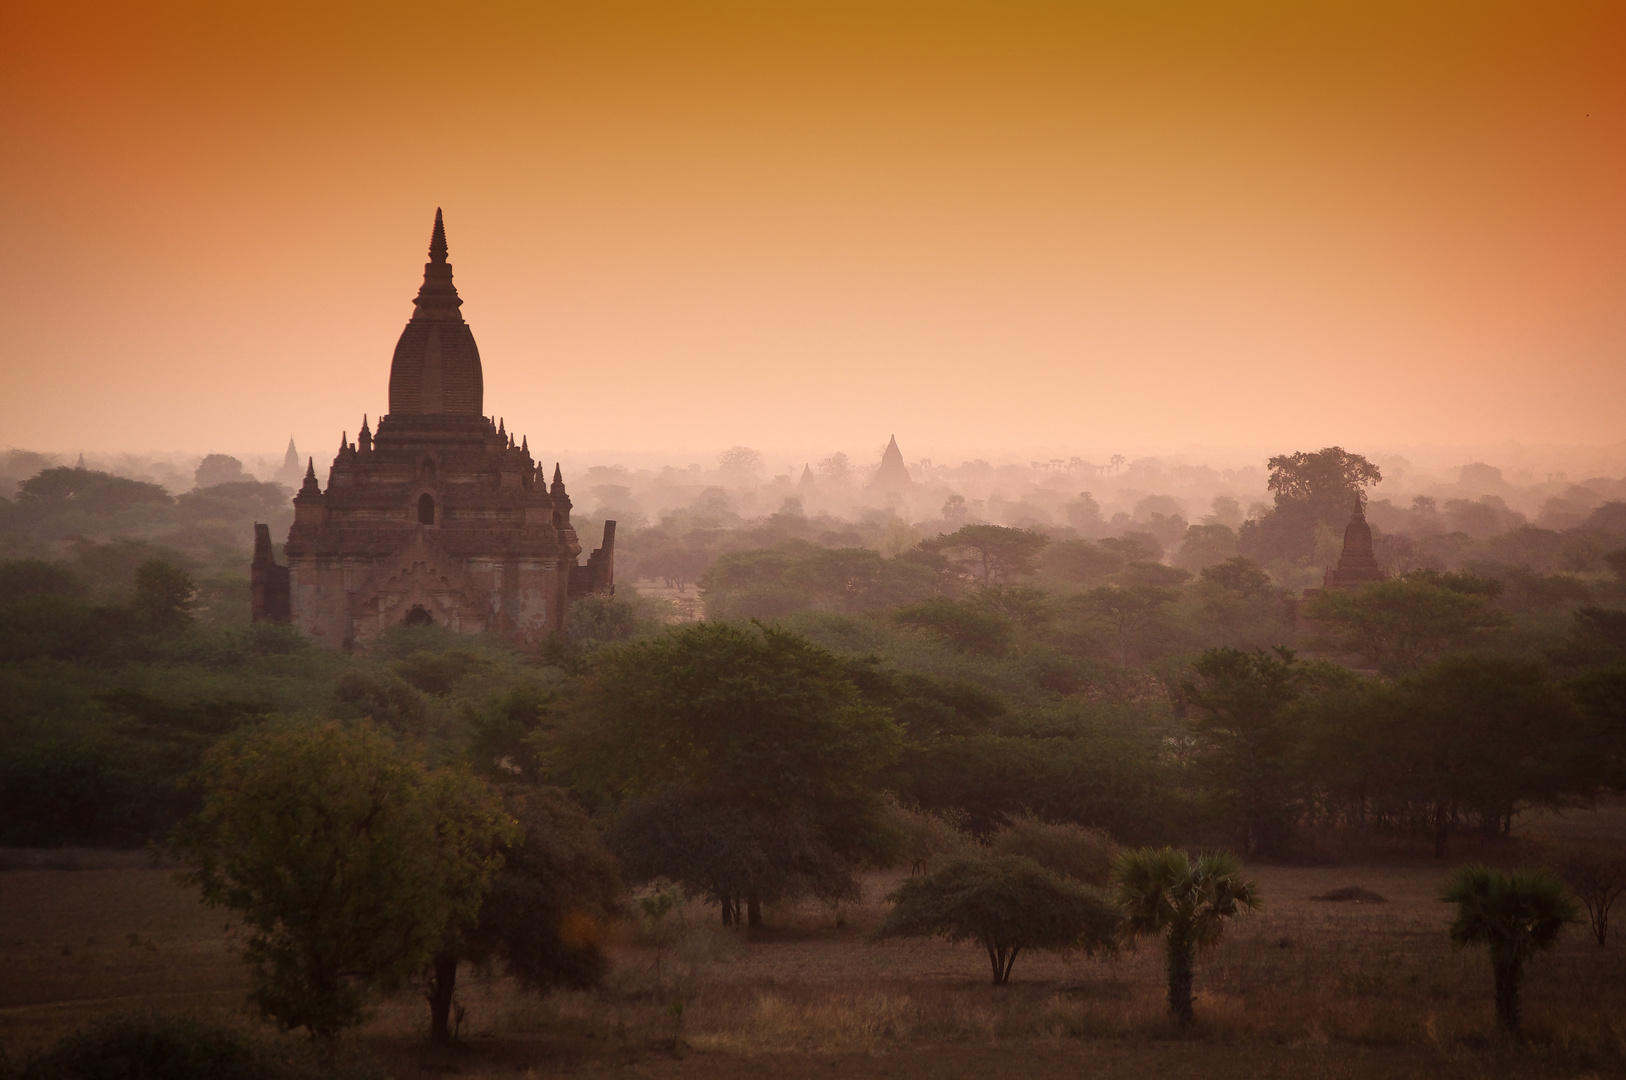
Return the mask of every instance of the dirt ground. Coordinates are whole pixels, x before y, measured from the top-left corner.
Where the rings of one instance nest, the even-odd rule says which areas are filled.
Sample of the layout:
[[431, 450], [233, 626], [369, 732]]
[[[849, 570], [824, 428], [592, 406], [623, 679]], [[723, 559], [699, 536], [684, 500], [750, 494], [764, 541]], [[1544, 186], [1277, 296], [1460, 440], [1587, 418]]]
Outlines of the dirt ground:
[[[1526, 983], [1527, 1043], [1511, 1044], [1493, 1032], [1489, 965], [1483, 953], [1452, 950], [1445, 937], [1452, 910], [1436, 896], [1451, 866], [1420, 858], [1361, 865], [1249, 867], [1266, 897], [1266, 910], [1243, 918], [1197, 966], [1198, 1030], [1177, 1036], [1164, 1019], [1161, 956], [1154, 947], [1103, 958], [1022, 955], [1007, 988], [989, 986], [985, 958], [973, 945], [869, 941], [897, 873], [870, 879], [864, 903], [837, 910], [813, 904], [768, 911], [770, 928], [748, 936], [716, 926], [716, 912], [696, 905], [674, 915], [658, 949], [649, 936], [622, 935], [609, 984], [594, 994], [526, 995], [502, 978], [467, 971], [462, 979], [460, 1045], [441, 1052], [426, 1045], [427, 1008], [412, 992], [383, 1003], [350, 1045], [397, 1077], [464, 1076], [799, 1077], [1480, 1076], [1580, 1077], [1626, 1075], [1626, 943], [1598, 949], [1580, 926], [1531, 965]], [[0, 1045], [14, 1058], [104, 1014], [138, 1011], [188, 1012], [241, 1023], [246, 981], [223, 913], [204, 908], [163, 869], [127, 852], [0, 852]], [[1626, 812], [1617, 807], [1604, 814], [1549, 820], [1546, 832], [1614, 835]], [[1384, 896], [1384, 903], [1328, 903], [1311, 897], [1355, 885]], [[1540, 819], [1523, 830], [1542, 835]]]

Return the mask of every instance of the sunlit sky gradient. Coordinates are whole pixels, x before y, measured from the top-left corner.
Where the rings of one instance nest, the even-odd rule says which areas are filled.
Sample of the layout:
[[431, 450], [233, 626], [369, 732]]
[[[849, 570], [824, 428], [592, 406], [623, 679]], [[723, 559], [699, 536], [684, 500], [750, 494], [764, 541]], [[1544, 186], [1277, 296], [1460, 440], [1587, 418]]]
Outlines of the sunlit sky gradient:
[[435, 206], [444, 207], [456, 279], [485, 361], [486, 405], [543, 456], [562, 448], [877, 447], [894, 431], [907, 449], [1227, 445], [1619, 443], [1626, 438], [1626, 3], [854, 3], [410, 5], [4, 3], [0, 6], [0, 445], [67, 450], [279, 450], [291, 433], [318, 452], [385, 408], [388, 359], [419, 282]]

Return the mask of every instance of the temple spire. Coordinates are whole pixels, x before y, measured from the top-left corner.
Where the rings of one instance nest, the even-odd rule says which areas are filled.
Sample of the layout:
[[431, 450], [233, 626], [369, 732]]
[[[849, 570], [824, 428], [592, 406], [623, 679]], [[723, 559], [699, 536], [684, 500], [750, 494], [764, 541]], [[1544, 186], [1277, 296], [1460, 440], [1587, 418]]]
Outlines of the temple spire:
[[390, 370], [389, 415], [438, 414], [483, 415], [483, 374], [475, 341], [459, 310], [462, 303], [453, 282], [453, 267], [447, 260], [448, 251], [443, 212], [437, 207], [429, 252], [431, 258], [424, 266], [422, 284], [414, 301], [413, 314], [397, 343]]
[[437, 264], [444, 264], [448, 256], [448, 248], [445, 233], [441, 208], [437, 207], [429, 251], [431, 262]]
[[314, 469], [314, 459], [310, 458], [300, 491], [296, 497], [296, 501], [318, 496], [321, 494], [317, 478]]

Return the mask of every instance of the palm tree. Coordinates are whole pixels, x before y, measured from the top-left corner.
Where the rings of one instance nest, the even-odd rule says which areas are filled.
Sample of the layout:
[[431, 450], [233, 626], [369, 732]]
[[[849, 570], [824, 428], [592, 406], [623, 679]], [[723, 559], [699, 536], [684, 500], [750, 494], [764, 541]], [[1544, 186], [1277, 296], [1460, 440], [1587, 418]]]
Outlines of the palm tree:
[[1458, 904], [1457, 916], [1448, 933], [1456, 946], [1485, 945], [1489, 950], [1494, 973], [1497, 1022], [1505, 1030], [1516, 1035], [1521, 1025], [1519, 989], [1524, 965], [1538, 950], [1552, 948], [1564, 924], [1577, 919], [1577, 909], [1559, 880], [1544, 870], [1519, 870], [1509, 875], [1478, 865], [1460, 867], [1448, 881], [1441, 899]]
[[1261, 909], [1263, 900], [1256, 884], [1242, 880], [1242, 862], [1230, 851], [1203, 855], [1194, 860], [1182, 851], [1166, 847], [1162, 849], [1143, 848], [1122, 853], [1114, 867], [1118, 901], [1124, 913], [1123, 933], [1129, 937], [1164, 936], [1167, 951], [1168, 999], [1171, 1014], [1182, 1028], [1193, 1021], [1192, 991], [1194, 959], [1198, 949], [1212, 946], [1220, 939], [1225, 923], [1244, 909]]

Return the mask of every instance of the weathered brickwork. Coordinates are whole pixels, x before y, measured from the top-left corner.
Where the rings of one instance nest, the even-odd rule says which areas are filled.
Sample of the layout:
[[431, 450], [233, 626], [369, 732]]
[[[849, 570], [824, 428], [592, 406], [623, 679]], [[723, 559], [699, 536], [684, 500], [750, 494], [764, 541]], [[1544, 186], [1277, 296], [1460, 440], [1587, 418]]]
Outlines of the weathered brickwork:
[[578, 567], [581, 546], [570, 520], [571, 504], [557, 464], [550, 484], [522, 438], [517, 444], [501, 422], [483, 415], [483, 382], [479, 354], [453, 284], [441, 215], [438, 210], [423, 284], [392, 360], [389, 388], [390, 409], [372, 433], [365, 419], [354, 443], [343, 437], [323, 491], [311, 462], [294, 502], [295, 518], [285, 546], [286, 568], [256, 546], [255, 571], [255, 620], [287, 620], [332, 648], [364, 647], [389, 626], [432, 622], [462, 633], [495, 633], [515, 641], [534, 641], [563, 628], [570, 596], [613, 591], [614, 522], [606, 522], [603, 547]]

